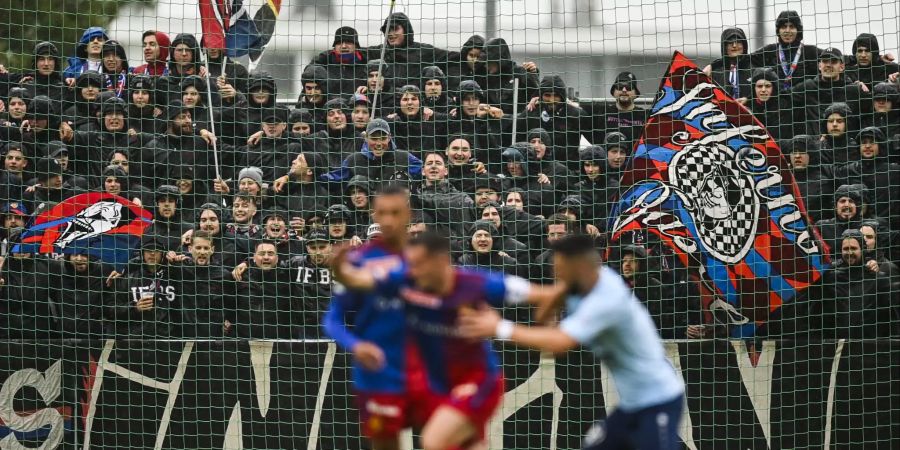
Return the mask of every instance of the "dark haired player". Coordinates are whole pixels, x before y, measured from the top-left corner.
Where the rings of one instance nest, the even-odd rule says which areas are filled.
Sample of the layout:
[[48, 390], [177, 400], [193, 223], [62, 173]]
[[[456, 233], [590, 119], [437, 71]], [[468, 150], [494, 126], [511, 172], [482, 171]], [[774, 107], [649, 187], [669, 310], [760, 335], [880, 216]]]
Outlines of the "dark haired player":
[[600, 260], [591, 236], [571, 235], [552, 243], [555, 275], [558, 281], [570, 287], [570, 294], [566, 301], [567, 315], [557, 327], [529, 327], [504, 320], [492, 309], [464, 312], [459, 324], [463, 335], [472, 338], [499, 337], [527, 347], [561, 354], [583, 344], [606, 363], [616, 383], [621, 404], [605, 421], [592, 427], [585, 438], [584, 450], [626, 449], [681, 449], [677, 433], [684, 401], [683, 382], [668, 360], [652, 319], [618, 273], [606, 267], [598, 267]]
[[334, 261], [334, 275], [346, 288], [361, 292], [371, 292], [394, 296], [405, 302], [406, 328], [419, 349], [431, 396], [428, 419], [422, 431], [422, 447], [426, 450], [474, 449], [485, 448], [484, 435], [485, 426], [502, 399], [504, 384], [498, 358], [488, 341], [483, 339], [473, 340], [460, 336], [456, 324], [460, 310], [484, 307], [487, 303], [498, 307], [504, 303], [552, 303], [567, 291], [562, 284], [545, 287], [532, 285], [522, 278], [452, 267], [448, 239], [432, 232], [425, 232], [408, 241], [404, 254], [406, 266], [401, 265], [387, 272], [365, 271], [345, 261], [340, 253]]

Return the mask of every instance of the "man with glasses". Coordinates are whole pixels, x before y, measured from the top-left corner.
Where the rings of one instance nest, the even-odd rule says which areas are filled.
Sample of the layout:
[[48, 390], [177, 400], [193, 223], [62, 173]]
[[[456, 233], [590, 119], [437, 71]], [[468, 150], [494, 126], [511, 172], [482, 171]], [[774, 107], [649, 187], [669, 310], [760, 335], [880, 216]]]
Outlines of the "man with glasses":
[[594, 144], [604, 143], [606, 133], [615, 132], [622, 132], [626, 137], [628, 142], [633, 142], [639, 137], [648, 118], [648, 111], [635, 105], [635, 100], [641, 93], [638, 87], [637, 78], [632, 72], [622, 72], [616, 76], [615, 80], [610, 89], [610, 94], [613, 98], [614, 102], [588, 103], [581, 106], [586, 112], [582, 129], [586, 137]]

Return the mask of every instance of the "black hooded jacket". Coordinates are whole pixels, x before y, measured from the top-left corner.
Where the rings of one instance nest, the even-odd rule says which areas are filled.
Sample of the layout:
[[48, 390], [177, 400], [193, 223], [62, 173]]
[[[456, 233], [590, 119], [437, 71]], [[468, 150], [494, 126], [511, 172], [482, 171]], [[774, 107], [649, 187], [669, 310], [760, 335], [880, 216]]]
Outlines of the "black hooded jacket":
[[518, 128], [520, 136], [516, 140], [526, 140], [528, 130], [541, 127], [549, 133], [556, 152], [555, 156], [556, 160], [564, 164], [571, 170], [578, 170], [578, 154], [582, 135], [581, 126], [583, 111], [579, 107], [566, 103], [567, 97], [565, 82], [557, 74], [544, 77], [540, 84], [540, 93], [551, 91], [560, 96], [560, 102], [552, 105], [540, 101], [534, 110], [525, 113], [519, 120]]
[[430, 186], [423, 181], [416, 190], [415, 198], [418, 203], [419, 208], [425, 216], [430, 229], [452, 239], [463, 238], [466, 234], [466, 227], [475, 220], [475, 204], [471, 197], [465, 193], [458, 191], [447, 179]]
[[32, 255], [26, 258], [7, 257], [0, 271], [0, 277], [6, 282], [0, 285], [0, 337], [8, 339], [45, 339], [57, 336], [56, 312], [56, 306], [49, 300], [51, 286], [49, 266], [54, 262], [40, 256]]
[[328, 74], [326, 68], [317, 64], [310, 64], [305, 67], [301, 75], [301, 81], [304, 86], [308, 83], [316, 83], [322, 92], [321, 97], [321, 102], [315, 103], [310, 101], [303, 91], [301, 92], [295, 105], [297, 109], [303, 108], [308, 110], [313, 117], [313, 122], [309, 124], [314, 132], [324, 129], [326, 122], [327, 110], [325, 105], [329, 98], [328, 85]]
[[[825, 138], [822, 142], [821, 162], [824, 164], [832, 164], [836, 167], [842, 166], [856, 159], [857, 151], [857, 145], [853, 138], [858, 131], [859, 116], [845, 103], [840, 102], [830, 105], [823, 113], [821, 118], [820, 129]], [[837, 114], [845, 119], [846, 130], [843, 134], [836, 136], [827, 133], [827, 119], [833, 114]]]
[[458, 135], [463, 137], [470, 143], [475, 159], [488, 165], [490, 171], [496, 171], [496, 166], [500, 161], [498, 150], [502, 144], [501, 135], [504, 126], [504, 121], [494, 119], [489, 116], [479, 117], [466, 115], [462, 106], [463, 97], [469, 95], [477, 95], [484, 104], [485, 94], [478, 82], [467, 80], [460, 83], [457, 100], [456, 114], [449, 117], [449, 131], [451, 135]]
[[[515, 86], [514, 80], [519, 79], [518, 105], [517, 110], [520, 114], [525, 111], [525, 107], [533, 97], [539, 96], [539, 76], [537, 72], [528, 72], [512, 60], [511, 53], [509, 46], [503, 38], [494, 38], [485, 42], [484, 47], [485, 70], [476, 79], [481, 87], [485, 90], [486, 102], [492, 106], [500, 107], [505, 113], [511, 115], [513, 111]], [[488, 73], [487, 68], [488, 63], [499, 63], [499, 69], [497, 73]]]
[[[874, 34], [868, 33], [861, 33], [854, 41], [852, 45], [851, 54], [846, 58], [847, 62], [845, 73], [851, 79], [857, 81], [861, 81], [871, 89], [878, 83], [887, 80], [890, 75], [895, 73], [900, 72], [900, 66], [896, 63], [883, 61], [880, 52], [880, 46], [877, 38]], [[872, 61], [870, 65], [866, 66], [861, 66], [856, 59], [856, 54], [858, 47], [866, 47], [872, 54]]]
[[50, 271], [52, 283], [48, 292], [50, 301], [54, 303], [61, 336], [67, 338], [100, 338], [103, 333], [103, 319], [105, 306], [114, 293], [106, 284], [107, 278], [113, 269], [97, 261], [89, 261], [86, 272], [82, 273], [77, 272], [69, 262], [58, 262], [50, 265]]
[[[542, 215], [546, 217], [553, 213], [556, 205], [556, 193], [552, 184], [543, 184], [538, 181], [540, 162], [536, 158], [532, 145], [525, 142], [519, 142], [503, 151], [502, 156], [504, 161], [503, 174], [508, 185], [520, 188], [526, 193], [525, 207], [528, 212], [535, 215]], [[523, 171], [522, 176], [513, 176], [505, 165], [509, 163], [520, 163]]]
[[[397, 25], [402, 26], [405, 31], [405, 40], [401, 46], [387, 46], [384, 53], [384, 62], [391, 65], [396, 85], [401, 86], [409, 84], [417, 84], [418, 79], [424, 67], [435, 65], [442, 67], [446, 67], [448, 52], [428, 44], [417, 42], [412, 24], [408, 16], [401, 12], [395, 12], [385, 19], [381, 29], [383, 33], [387, 32], [388, 24], [392, 27]], [[369, 61], [380, 58], [382, 49], [385, 44], [366, 48], [364, 53]]]
[[292, 320], [302, 309], [303, 298], [299, 295], [298, 285], [292, 282], [294, 273], [288, 268], [281, 267], [265, 270], [251, 264], [243, 276], [245, 281], [239, 283], [237, 287], [235, 332], [237, 337], [257, 339], [292, 339]]
[[452, 52], [448, 58], [448, 86], [445, 88], [455, 92], [459, 85], [463, 81], [470, 80], [477, 81], [477, 78], [483, 77], [485, 73], [485, 69], [484, 65], [485, 55], [482, 55], [480, 61], [475, 64], [474, 68], [468, 64], [468, 55], [471, 50], [476, 49], [483, 52], [485, 45], [485, 39], [479, 35], [472, 35], [467, 39], [458, 52]]
[[347, 60], [343, 62], [341, 56], [332, 49], [320, 52], [310, 63], [325, 67], [327, 74], [327, 90], [330, 94], [345, 97], [353, 95], [359, 86], [365, 85], [367, 76], [366, 69], [367, 58], [365, 52], [359, 49], [352, 56], [352, 58], [342, 58]]
[[[301, 151], [301, 144], [296, 143], [291, 140], [289, 131], [285, 130], [281, 136], [271, 137], [263, 136], [256, 145], [244, 147], [240, 152], [240, 158], [239, 167], [257, 167], [263, 170], [263, 180], [268, 181], [275, 180], [285, 169], [290, 167], [292, 159]], [[235, 169], [235, 174], [239, 170]]]
[[[114, 281], [114, 299], [108, 303], [107, 314], [113, 322], [108, 324], [108, 332], [119, 338], [185, 338], [183, 324], [193, 322], [193, 310], [183, 293], [178, 291], [178, 284], [170, 276], [169, 267], [144, 265], [139, 257], [132, 261], [124, 275]], [[152, 294], [154, 299], [154, 307], [147, 311], [139, 312], [135, 306], [144, 294]]]
[[[426, 107], [431, 109], [436, 113], [446, 115], [449, 111], [451, 106], [449, 86], [447, 77], [439, 67], [435, 66], [429, 66], [424, 68], [418, 86], [422, 92], [421, 103], [422, 107]], [[442, 87], [441, 95], [437, 97], [429, 97], [425, 95], [425, 83], [430, 80], [439, 80]], [[446, 117], [442, 120], [446, 121]]]
[[897, 193], [897, 186], [900, 186], [900, 165], [890, 162], [889, 155], [891, 146], [880, 129], [876, 127], [862, 129], [857, 137], [858, 147], [860, 147], [863, 136], [872, 137], [879, 147], [879, 154], [872, 158], [864, 158], [860, 153], [855, 161], [838, 170], [840, 179], [845, 177], [852, 183], [865, 185], [873, 196], [875, 213], [880, 219], [885, 220], [895, 229], [900, 229], [900, 193]]
[[[476, 267], [499, 272], [503, 272], [512, 275], [516, 275], [525, 270], [514, 257], [510, 256], [506, 250], [502, 246], [502, 238], [496, 227], [490, 222], [483, 220], [478, 220], [471, 225], [468, 234], [467, 251], [458, 259], [458, 265], [466, 267]], [[481, 253], [476, 251], [472, 243], [472, 237], [478, 231], [486, 231], [491, 235], [493, 242], [491, 250], [486, 253]]]
[[808, 213], [813, 220], [832, 218], [834, 213], [832, 196], [836, 188], [832, 166], [821, 164], [819, 139], [813, 136], [805, 135], [797, 135], [791, 140], [781, 142], [782, 152], [790, 161], [792, 152], [805, 150], [809, 157], [809, 162], [806, 168], [800, 169], [796, 167], [792, 168], [794, 178], [799, 189]]
[[[746, 106], [776, 140], [781, 139], [789, 139], [795, 135], [794, 130], [793, 114], [791, 108], [790, 95], [781, 90], [781, 84], [775, 71], [769, 68], [753, 69], [750, 81], [750, 92]], [[763, 101], [757, 97], [753, 87], [757, 81], [763, 79], [772, 83], [773, 93], [769, 100]], [[797, 128], [802, 130], [802, 126]]]
[[[184, 336], [199, 339], [221, 339], [224, 335], [223, 325], [226, 319], [226, 312], [233, 307], [234, 297], [234, 283], [230, 270], [231, 266], [223, 266], [214, 262], [204, 266], [198, 265], [189, 259], [177, 265], [170, 266], [169, 273], [176, 292], [180, 293], [183, 308], [189, 308], [185, 316], [189, 321], [185, 323], [183, 329]], [[220, 251], [217, 246], [216, 252]]]
[[[45, 95], [56, 102], [61, 102], [64, 98], [66, 94], [67, 88], [62, 77], [61, 62], [58, 49], [55, 45], [49, 42], [44, 41], [36, 44], [32, 53], [33, 57], [32, 64], [32, 73], [27, 73], [22, 75], [33, 77], [32, 81], [25, 83], [20, 83], [29, 90], [32, 97], [39, 95]], [[48, 55], [54, 58], [56, 62], [54, 72], [49, 75], [42, 75], [37, 72], [37, 58], [42, 55]], [[62, 110], [58, 103], [57, 105], [58, 110]]]
[[315, 264], [307, 255], [292, 258], [287, 265], [293, 273], [293, 287], [299, 295], [299, 302], [295, 302], [291, 311], [292, 315], [290, 319], [290, 335], [292, 339], [317, 339], [322, 338], [321, 327], [322, 317], [327, 309], [331, 296], [333, 283], [330, 270], [327, 265], [321, 266]]
[[[750, 82], [752, 67], [748, 40], [744, 31], [739, 28], [730, 28], [723, 31], [721, 35], [721, 57], [711, 63], [713, 80], [717, 83], [733, 98], [749, 98], [752, 94], [752, 87]], [[744, 53], [736, 57], [727, 57], [727, 43], [735, 40], [743, 44]]]
[[[184, 78], [191, 75], [199, 75], [201, 63], [201, 51], [199, 43], [194, 35], [187, 33], [179, 33], [171, 42], [169, 49], [168, 75], [161, 76], [156, 79], [156, 92], [154, 96], [158, 105], [169, 105], [173, 99], [181, 99], [181, 84]], [[178, 66], [174, 61], [175, 47], [180, 44], [184, 44], [192, 50], [192, 63], [190, 67], [189, 73], [182, 73], [178, 71]]]
[[[818, 59], [822, 50], [813, 45], [802, 44], [803, 34], [803, 25], [799, 14], [795, 11], [787, 10], [780, 13], [777, 17], [775, 27], [776, 43], [769, 44], [755, 51], [751, 55], [752, 67], [774, 67], [782, 83], [788, 86], [781, 86], [784, 91], [806, 80], [816, 77], [818, 72]], [[795, 42], [785, 45], [778, 36], [778, 27], [787, 22], [793, 23], [799, 31]], [[783, 52], [788, 68], [796, 57], [798, 61], [797, 66], [789, 78], [779, 62], [779, 55]], [[798, 59], [797, 52], [801, 52]]]
[[[608, 176], [607, 154], [605, 149], [597, 144], [583, 150], [580, 155], [581, 162], [591, 161], [600, 166], [601, 172], [593, 181], [584, 174], [582, 180], [575, 185], [572, 193], [578, 195], [585, 206], [582, 210], [583, 215], [581, 219], [593, 224], [602, 230], [605, 229], [607, 217], [612, 208], [612, 203], [618, 195], [619, 187], [619, 180], [612, 176]], [[583, 167], [578, 171], [583, 174]]]
[[871, 207], [868, 200], [869, 192], [865, 185], [853, 184], [851, 185], [842, 185], [834, 193], [834, 205], [835, 209], [839, 200], [845, 197], [852, 199], [857, 206], [856, 214], [848, 219], [841, 218], [836, 210], [833, 217], [829, 219], [823, 219], [816, 222], [816, 226], [824, 243], [830, 247], [830, 251], [832, 255], [840, 255], [840, 238], [843, 232], [849, 229], [859, 229], [863, 220], [874, 218], [870, 211]]

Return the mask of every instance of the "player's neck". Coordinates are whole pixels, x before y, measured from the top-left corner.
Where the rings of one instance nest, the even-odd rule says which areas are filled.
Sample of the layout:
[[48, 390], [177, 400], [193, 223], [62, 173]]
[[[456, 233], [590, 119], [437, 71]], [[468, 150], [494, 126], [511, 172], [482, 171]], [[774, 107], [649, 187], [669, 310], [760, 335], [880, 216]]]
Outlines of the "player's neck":
[[578, 288], [579, 295], [584, 296], [591, 292], [595, 287], [599, 281], [600, 275], [599, 271], [595, 271], [597, 270], [591, 272], [589, 276], [585, 276], [584, 283]]

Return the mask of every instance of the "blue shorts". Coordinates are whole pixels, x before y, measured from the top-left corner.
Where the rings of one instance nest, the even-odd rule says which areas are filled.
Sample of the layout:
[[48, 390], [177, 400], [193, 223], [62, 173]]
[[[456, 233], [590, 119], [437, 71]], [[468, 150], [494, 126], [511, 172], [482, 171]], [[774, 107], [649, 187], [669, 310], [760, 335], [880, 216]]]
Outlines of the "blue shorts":
[[617, 409], [604, 420], [593, 425], [584, 438], [583, 450], [617, 450], [624, 449], [647, 450], [677, 450], [681, 448], [681, 442], [677, 434], [683, 408], [684, 397], [679, 395], [676, 399], [657, 405], [630, 412]]

